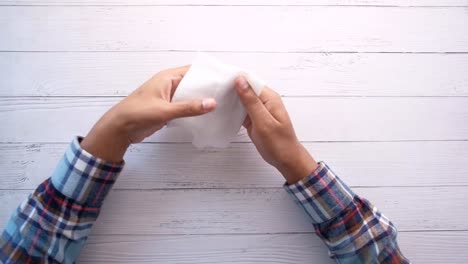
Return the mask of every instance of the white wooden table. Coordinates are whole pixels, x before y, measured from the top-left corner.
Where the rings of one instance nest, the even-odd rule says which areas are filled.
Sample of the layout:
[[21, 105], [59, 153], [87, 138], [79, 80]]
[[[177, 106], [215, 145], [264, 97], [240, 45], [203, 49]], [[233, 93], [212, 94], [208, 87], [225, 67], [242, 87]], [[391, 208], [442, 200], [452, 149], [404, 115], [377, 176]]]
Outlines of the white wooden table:
[[[468, 0], [149, 0], [0, 0], [0, 226], [4, 226], [9, 216], [22, 199], [49, 175], [74, 135], [84, 135], [105, 110], [161, 69], [190, 63], [196, 51], [206, 51], [223, 60], [254, 70], [282, 95], [295, 125], [299, 138], [318, 160], [325, 160], [359, 194], [369, 199], [395, 223], [399, 230], [399, 242], [404, 253], [416, 263], [465, 263], [468, 256], [468, 89]], [[229, 148], [222, 152], [199, 152], [192, 147], [184, 133], [162, 131], [145, 142], [132, 147], [126, 156], [127, 166], [109, 197], [79, 262], [86, 263], [254, 263], [330, 263], [325, 246], [312, 233], [312, 227], [282, 189], [282, 177], [263, 162], [243, 130]]]

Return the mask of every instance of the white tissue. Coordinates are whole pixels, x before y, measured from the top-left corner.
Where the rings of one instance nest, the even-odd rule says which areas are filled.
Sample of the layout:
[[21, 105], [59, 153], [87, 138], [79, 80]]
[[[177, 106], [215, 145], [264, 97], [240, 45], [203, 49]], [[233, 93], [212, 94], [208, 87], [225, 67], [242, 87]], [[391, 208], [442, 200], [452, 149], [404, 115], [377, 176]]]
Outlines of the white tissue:
[[190, 131], [193, 137], [192, 143], [198, 148], [223, 148], [227, 147], [231, 140], [238, 132], [246, 116], [246, 112], [234, 87], [234, 81], [237, 76], [242, 73], [258, 96], [265, 85], [263, 81], [251, 74], [247, 74], [243, 69], [232, 65], [225, 64], [212, 57], [205, 54], [198, 54], [188, 71], [180, 83], [171, 101], [175, 102], [199, 98], [205, 98], [210, 97], [215, 99], [217, 103], [216, 109], [210, 113], [194, 117], [181, 118], [173, 120], [167, 125], [170, 127], [181, 127], [186, 130]]

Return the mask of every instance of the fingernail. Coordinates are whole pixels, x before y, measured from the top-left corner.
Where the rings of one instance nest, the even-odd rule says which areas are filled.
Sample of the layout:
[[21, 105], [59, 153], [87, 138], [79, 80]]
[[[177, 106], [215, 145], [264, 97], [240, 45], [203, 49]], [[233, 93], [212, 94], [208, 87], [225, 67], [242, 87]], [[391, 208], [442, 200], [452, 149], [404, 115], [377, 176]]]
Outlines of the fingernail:
[[204, 111], [209, 111], [213, 110], [216, 106], [216, 101], [212, 98], [207, 98], [202, 100], [202, 107]]
[[238, 84], [242, 90], [243, 88], [244, 90], [249, 88], [249, 85], [245, 78], [246, 77], [241, 76], [239, 79]]

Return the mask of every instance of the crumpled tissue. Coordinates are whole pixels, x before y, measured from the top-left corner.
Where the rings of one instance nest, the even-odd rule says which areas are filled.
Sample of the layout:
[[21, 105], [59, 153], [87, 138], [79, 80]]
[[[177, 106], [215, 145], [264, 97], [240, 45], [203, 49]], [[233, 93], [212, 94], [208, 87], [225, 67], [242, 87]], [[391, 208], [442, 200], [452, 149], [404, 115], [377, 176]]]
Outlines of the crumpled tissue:
[[212, 112], [200, 116], [175, 119], [168, 123], [168, 127], [180, 127], [191, 132], [193, 137], [192, 141], [193, 145], [200, 149], [211, 148], [226, 148], [230, 142], [240, 129], [246, 116], [246, 112], [234, 87], [234, 82], [237, 76], [242, 74], [258, 96], [265, 85], [264, 81], [240, 68], [236, 66], [223, 63], [213, 57], [206, 54], [201, 53], [197, 55], [190, 68], [180, 83], [173, 96], [172, 101], [175, 102], [199, 98], [205, 98], [210, 97], [215, 99], [217, 103], [216, 109]]

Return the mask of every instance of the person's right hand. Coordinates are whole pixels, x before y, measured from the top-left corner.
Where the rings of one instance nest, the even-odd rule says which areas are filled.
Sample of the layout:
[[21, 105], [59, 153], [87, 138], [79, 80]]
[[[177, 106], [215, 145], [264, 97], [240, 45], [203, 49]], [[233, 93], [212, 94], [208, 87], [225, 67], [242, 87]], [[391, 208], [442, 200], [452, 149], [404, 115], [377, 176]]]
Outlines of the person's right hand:
[[297, 182], [312, 173], [318, 166], [316, 162], [298, 140], [294, 131], [291, 121], [279, 95], [275, 92], [267, 87], [263, 89], [258, 97], [254, 91], [243, 76], [239, 76], [235, 81], [235, 87], [240, 98], [247, 112], [247, 117], [244, 124], [249, 136], [264, 160], [278, 169], [286, 179], [288, 184], [292, 184]]

